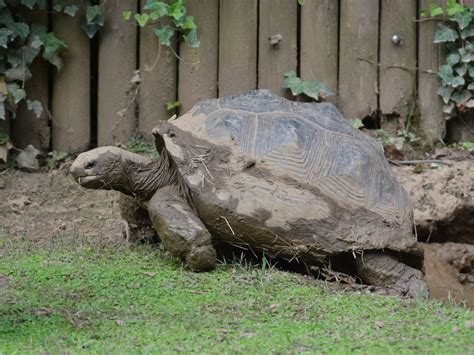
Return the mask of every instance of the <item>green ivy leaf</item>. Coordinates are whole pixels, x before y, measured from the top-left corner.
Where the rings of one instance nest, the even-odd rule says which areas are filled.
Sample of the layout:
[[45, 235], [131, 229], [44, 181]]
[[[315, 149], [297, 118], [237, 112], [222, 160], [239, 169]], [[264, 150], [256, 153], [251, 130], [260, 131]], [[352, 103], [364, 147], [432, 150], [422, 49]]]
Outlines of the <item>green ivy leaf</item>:
[[15, 22], [9, 9], [7, 8], [5, 8], [0, 10], [0, 24], [9, 25]]
[[151, 11], [149, 15], [151, 20], [155, 21], [159, 19], [161, 17], [159, 12], [157, 11]]
[[455, 30], [443, 23], [439, 23], [437, 27], [437, 29], [434, 36], [434, 43], [454, 42], [455, 40], [459, 38], [459, 35], [456, 30]]
[[0, 46], [4, 48], [7, 48], [10, 37], [13, 33], [13, 31], [7, 28], [1, 28], [0, 31]]
[[26, 81], [30, 79], [31, 79], [32, 75], [31, 71], [29, 70], [28, 66], [24, 65], [21, 67], [8, 69], [5, 74], [6, 79], [10, 81]]
[[72, 17], [74, 17], [77, 12], [78, 12], [79, 8], [78, 6], [74, 5], [68, 5], [64, 7], [64, 13]]
[[52, 64], [56, 66], [59, 71], [62, 68], [63, 62], [59, 55], [60, 51], [68, 47], [66, 43], [58, 39], [54, 34], [51, 32], [41, 36], [41, 40], [43, 41], [44, 45], [43, 58]]
[[441, 66], [438, 73], [439, 77], [443, 80], [443, 82], [449, 85], [451, 84], [454, 78], [454, 74], [453, 67], [450, 65], [446, 64]]
[[474, 78], [474, 67], [470, 67], [469, 70], [469, 76], [472, 78]]
[[466, 103], [472, 96], [472, 94], [471, 92], [467, 90], [463, 90], [462, 92], [455, 92], [451, 97], [454, 102], [458, 105], [462, 105]]
[[150, 18], [148, 14], [146, 13], [142, 13], [144, 14], [135, 14], [135, 16], [134, 17], [137, 22], [139, 26], [143, 28], [148, 22]]
[[130, 20], [132, 13], [132, 11], [126, 11], [122, 12], [123, 19], [124, 18], [126, 21]]
[[43, 108], [42, 103], [36, 100], [31, 100], [27, 99], [26, 102], [28, 110], [33, 111], [37, 117], [37, 118], [41, 118], [41, 117], [43, 114]]
[[182, 25], [182, 28], [186, 30], [188, 29], [190, 30], [197, 29], [197, 25], [195, 23], [193, 16], [186, 16]]
[[102, 7], [99, 5], [95, 5], [93, 6], [87, 6], [86, 11], [86, 19], [88, 24], [95, 24], [101, 26], [103, 26], [104, 22], [104, 18], [103, 11]]
[[170, 26], [165, 26], [161, 28], [154, 28], [153, 31], [155, 35], [159, 38], [160, 44], [167, 46], [171, 46], [171, 39], [174, 33], [173, 28], [172, 30]]
[[443, 8], [435, 4], [430, 4], [429, 7], [429, 9], [431, 17], [434, 17], [445, 14]]
[[468, 69], [468, 66], [465, 64], [461, 65], [459, 65], [454, 68], [457, 74], [462, 77], [463, 76], [465, 75]]
[[464, 78], [460, 76], [455, 76], [451, 83], [451, 85], [452, 87], [457, 88], [458, 86], [462, 86], [466, 83], [465, 82]]
[[174, 2], [169, 6], [168, 11], [168, 16], [172, 17], [175, 21], [179, 21], [180, 20], [184, 17], [186, 13], [186, 9], [183, 4], [183, 0], [174, 0]]
[[309, 97], [313, 98], [318, 101], [322, 98], [332, 95], [332, 93], [326, 85], [321, 82], [317, 80], [309, 81], [303, 81], [298, 77], [294, 71], [290, 71], [285, 74], [285, 78], [283, 82], [283, 87], [290, 89], [293, 95], [297, 96], [301, 94], [304, 94]]
[[474, 83], [470, 83], [467, 88], [469, 90], [474, 90]]
[[29, 26], [25, 23], [19, 22], [15, 22], [7, 25], [8, 28], [14, 32], [12, 33], [16, 36], [19, 36], [22, 40], [26, 39], [30, 32]]
[[13, 97], [15, 105], [16, 104], [18, 103], [26, 97], [26, 93], [24, 89], [20, 88], [20, 86], [18, 84], [14, 83], [7, 83], [6, 85], [8, 93]]
[[447, 12], [448, 16], [453, 16], [460, 13], [464, 12], [464, 7], [455, 0], [448, 0], [447, 5]]
[[193, 29], [189, 31], [188, 34], [183, 36], [186, 44], [187, 44], [192, 48], [198, 48], [200, 45], [200, 43], [197, 36], [197, 30], [195, 29]]
[[30, 9], [33, 9], [34, 6], [37, 2], [37, 0], [21, 0], [21, 4], [25, 6]]
[[358, 118], [353, 118], [349, 119], [349, 122], [353, 128], [358, 129], [365, 127], [362, 120]]
[[452, 18], [458, 23], [460, 31], [461, 30], [463, 30], [469, 26], [472, 18], [470, 12], [464, 11], [460, 13], [456, 13]]
[[447, 63], [452, 66], [453, 66], [461, 61], [461, 56], [457, 53], [452, 53], [448, 55], [447, 59]]
[[454, 89], [455, 88], [442, 86], [438, 88], [437, 93], [438, 95], [442, 97], [444, 103], [447, 104], [449, 103], [451, 96], [454, 91]]
[[167, 16], [168, 14], [169, 9], [169, 5], [163, 2], [159, 1], [147, 0], [147, 2], [144, 6], [143, 9], [153, 11], [153, 12], [158, 11], [158, 13], [160, 17]]
[[180, 107], [181, 106], [181, 102], [179, 101], [167, 101], [166, 104], [166, 110], [168, 111], [172, 111]]
[[298, 0], [298, 4], [302, 6], [304, 5], [305, 1], [306, 0]]
[[471, 23], [468, 27], [464, 28], [461, 32], [461, 37], [462, 39], [466, 39], [474, 36], [474, 25]]

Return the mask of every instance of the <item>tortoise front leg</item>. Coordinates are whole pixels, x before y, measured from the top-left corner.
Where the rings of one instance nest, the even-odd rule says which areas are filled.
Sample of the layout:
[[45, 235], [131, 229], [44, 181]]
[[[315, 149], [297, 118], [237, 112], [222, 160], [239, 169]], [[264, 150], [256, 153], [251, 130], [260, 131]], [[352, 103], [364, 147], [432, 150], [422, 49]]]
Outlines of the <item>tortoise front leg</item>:
[[421, 297], [426, 298], [428, 295], [428, 288], [422, 272], [399, 261], [393, 256], [379, 252], [365, 252], [362, 257], [358, 256], [356, 262], [357, 273], [364, 283], [376, 286], [391, 287], [400, 291], [405, 295], [412, 297]]
[[149, 202], [148, 209], [149, 215], [154, 227], [166, 249], [175, 256], [180, 258], [191, 271], [206, 271], [211, 270], [215, 267], [216, 257], [216, 253], [212, 243], [211, 236], [207, 229], [189, 205], [180, 195], [176, 185], [171, 185], [158, 189]]
[[126, 235], [129, 242], [159, 242], [159, 238], [157, 236], [150, 219], [147, 210], [142, 207], [136, 199], [130, 196], [120, 193], [119, 202], [120, 210], [122, 218], [125, 220], [127, 230]]

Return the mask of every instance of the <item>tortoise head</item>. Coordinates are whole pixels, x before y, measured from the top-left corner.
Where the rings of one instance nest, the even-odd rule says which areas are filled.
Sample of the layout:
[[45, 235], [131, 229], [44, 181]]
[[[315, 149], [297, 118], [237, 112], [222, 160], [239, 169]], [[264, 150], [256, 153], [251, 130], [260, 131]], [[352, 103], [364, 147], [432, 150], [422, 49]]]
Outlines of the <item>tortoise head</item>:
[[117, 147], [107, 146], [97, 148], [83, 153], [78, 156], [73, 163], [70, 169], [70, 172], [78, 183], [85, 188], [98, 189], [116, 189], [123, 179], [123, 155], [127, 153], [126, 151]]

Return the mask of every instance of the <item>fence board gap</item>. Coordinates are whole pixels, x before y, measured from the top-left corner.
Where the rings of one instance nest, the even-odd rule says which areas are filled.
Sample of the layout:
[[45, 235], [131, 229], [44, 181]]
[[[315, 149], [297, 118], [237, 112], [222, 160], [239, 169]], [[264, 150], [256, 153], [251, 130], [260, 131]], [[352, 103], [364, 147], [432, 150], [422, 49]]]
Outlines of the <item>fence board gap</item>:
[[135, 107], [138, 91], [131, 81], [136, 68], [137, 26], [124, 21], [122, 13], [126, 11], [134, 10], [138, 7], [136, 0], [123, 1], [119, 0], [108, 0], [104, 5], [105, 20], [104, 27], [100, 32], [99, 51], [98, 105], [98, 146], [119, 143], [125, 143], [131, 138], [136, 129]]
[[339, 69], [339, 105], [345, 116], [349, 118], [362, 118], [372, 114], [377, 111], [378, 91], [378, 38], [379, 0], [341, 0], [340, 36]]
[[196, 103], [204, 99], [213, 98], [217, 97], [218, 91], [217, 86], [218, 64], [218, 0], [187, 0], [186, 3], [187, 12], [194, 17], [196, 23], [198, 28], [198, 34], [200, 42], [200, 47], [193, 49], [183, 43], [180, 44], [180, 51], [179, 72], [178, 98], [182, 105], [181, 112], [186, 112]]
[[282, 88], [282, 82], [284, 78], [284, 74], [289, 71], [296, 71], [297, 67], [297, 2], [284, 0], [260, 0], [259, 27], [259, 47], [258, 82], [259, 88], [268, 89], [279, 95], [290, 97], [289, 92]]

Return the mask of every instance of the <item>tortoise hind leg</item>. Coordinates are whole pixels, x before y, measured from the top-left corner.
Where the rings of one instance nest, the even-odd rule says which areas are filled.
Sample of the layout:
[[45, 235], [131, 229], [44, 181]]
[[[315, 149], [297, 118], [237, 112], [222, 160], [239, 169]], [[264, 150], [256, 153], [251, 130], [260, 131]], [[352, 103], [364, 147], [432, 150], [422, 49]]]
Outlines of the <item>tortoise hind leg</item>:
[[127, 229], [125, 233], [128, 241], [133, 242], [159, 242], [159, 238], [157, 236], [150, 219], [147, 210], [142, 207], [135, 198], [124, 194], [120, 194], [119, 201], [121, 216], [125, 221]]
[[180, 195], [176, 185], [170, 185], [159, 189], [149, 202], [148, 209], [149, 215], [154, 227], [162, 241], [163, 245], [169, 252], [183, 261], [187, 267], [193, 271], [206, 271], [214, 269], [216, 260], [216, 253], [212, 243], [211, 236], [207, 229], [189, 205]]
[[365, 252], [362, 257], [357, 257], [356, 263], [357, 273], [364, 283], [376, 286], [391, 287], [400, 291], [405, 295], [412, 297], [421, 297], [426, 298], [428, 295], [428, 288], [422, 272], [399, 261], [393, 256], [379, 252]]

